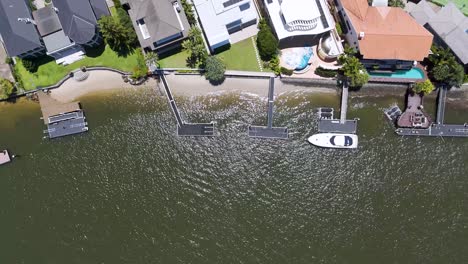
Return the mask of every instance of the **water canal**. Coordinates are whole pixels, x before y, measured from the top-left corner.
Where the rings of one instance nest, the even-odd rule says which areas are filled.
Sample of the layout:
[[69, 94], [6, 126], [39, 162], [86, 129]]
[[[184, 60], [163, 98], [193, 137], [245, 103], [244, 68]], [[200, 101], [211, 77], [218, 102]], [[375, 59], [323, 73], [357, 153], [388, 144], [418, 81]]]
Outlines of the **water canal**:
[[[142, 88], [138, 93], [123, 91], [97, 94], [81, 98], [90, 128], [90, 133], [51, 141], [42, 139], [39, 105], [26, 101], [0, 105], [0, 146], [6, 147], [23, 156], [13, 163], [0, 169], [0, 263], [334, 263], [465, 263], [468, 257], [468, 141], [464, 139], [404, 138], [396, 136], [382, 114], [382, 109], [394, 102], [402, 102], [401, 97], [374, 98], [351, 96], [348, 118], [359, 117], [360, 146], [356, 151], [323, 150], [311, 146], [304, 140], [316, 129], [312, 111], [317, 106], [339, 106], [339, 96], [300, 93], [279, 97], [275, 102], [278, 109], [274, 126], [287, 126], [294, 133], [288, 141], [252, 139], [246, 135], [248, 124], [265, 124], [265, 101], [250, 95], [227, 95], [194, 99], [177, 98], [180, 107], [193, 123], [216, 119], [219, 136], [212, 138], [176, 138], [175, 121], [166, 99]], [[447, 121], [459, 122], [468, 119], [466, 108], [449, 105], [450, 113]]]

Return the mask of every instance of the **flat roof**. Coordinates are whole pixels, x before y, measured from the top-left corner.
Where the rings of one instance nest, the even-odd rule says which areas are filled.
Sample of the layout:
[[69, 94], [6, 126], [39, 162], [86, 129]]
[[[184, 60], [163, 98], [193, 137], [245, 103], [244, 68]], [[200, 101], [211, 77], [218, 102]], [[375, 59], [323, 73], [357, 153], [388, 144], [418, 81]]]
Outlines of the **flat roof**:
[[[268, 12], [275, 31], [279, 39], [282, 39], [295, 36], [310, 35], [317, 35], [328, 31], [335, 27], [335, 22], [329, 10], [325, 0], [282, 0], [284, 1], [281, 5], [279, 0], [264, 0], [264, 4]], [[281, 16], [283, 12], [286, 22], [291, 22], [297, 20], [311, 20], [315, 18], [321, 18], [317, 20], [317, 25], [315, 28], [307, 30], [295, 30], [291, 31], [287, 29]]]
[[73, 44], [70, 39], [66, 36], [63, 30], [61, 30], [46, 36], [42, 38], [48, 52], [50, 53], [57, 50], [67, 47]]
[[[213, 47], [217, 44], [228, 41], [230, 42], [230, 35], [226, 27], [229, 23], [240, 21], [241, 23], [245, 23], [257, 19], [257, 13], [254, 5], [251, 0], [246, 0], [231, 2], [225, 7], [224, 3], [229, 2], [226, 0], [193, 0], [194, 4], [198, 13], [203, 29], [209, 42], [209, 46]], [[248, 8], [241, 11], [240, 7], [247, 4], [251, 5]]]

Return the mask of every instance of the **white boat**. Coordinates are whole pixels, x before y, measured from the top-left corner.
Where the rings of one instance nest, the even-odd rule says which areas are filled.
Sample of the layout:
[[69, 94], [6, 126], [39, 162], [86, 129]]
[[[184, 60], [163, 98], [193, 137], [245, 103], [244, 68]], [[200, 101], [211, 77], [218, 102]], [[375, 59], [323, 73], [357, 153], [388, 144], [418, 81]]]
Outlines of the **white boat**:
[[308, 142], [316, 146], [327, 148], [357, 148], [358, 144], [358, 136], [353, 134], [348, 134], [326, 133], [320, 133], [312, 135], [308, 138]]
[[2, 165], [10, 162], [11, 160], [10, 156], [7, 150], [1, 150], [0, 153], [0, 165]]

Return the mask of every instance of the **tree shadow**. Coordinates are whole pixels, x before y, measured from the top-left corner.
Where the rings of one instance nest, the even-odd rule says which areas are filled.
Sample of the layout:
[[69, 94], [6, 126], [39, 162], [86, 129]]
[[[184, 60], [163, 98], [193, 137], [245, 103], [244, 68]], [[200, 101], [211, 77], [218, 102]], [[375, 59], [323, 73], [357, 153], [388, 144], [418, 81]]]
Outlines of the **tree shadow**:
[[183, 49], [180, 45], [179, 47], [177, 47], [173, 49], [168, 50], [161, 53], [159, 54], [158, 52], [158, 56], [160, 60], [171, 56], [179, 53], [183, 51]]
[[38, 58], [32, 59], [22, 59], [23, 65], [26, 69], [28, 71], [31, 73], [36, 73], [39, 67], [52, 61], [55, 59], [49, 56], [43, 56]]
[[231, 48], [231, 44], [227, 44], [229, 45], [226, 45], [219, 47], [215, 49], [214, 50], [213, 55], [218, 54], [219, 54], [228, 50]]
[[93, 58], [99, 57], [100, 56], [104, 53], [106, 44], [102, 43], [102, 44], [96, 47], [89, 48], [85, 48], [86, 56]]

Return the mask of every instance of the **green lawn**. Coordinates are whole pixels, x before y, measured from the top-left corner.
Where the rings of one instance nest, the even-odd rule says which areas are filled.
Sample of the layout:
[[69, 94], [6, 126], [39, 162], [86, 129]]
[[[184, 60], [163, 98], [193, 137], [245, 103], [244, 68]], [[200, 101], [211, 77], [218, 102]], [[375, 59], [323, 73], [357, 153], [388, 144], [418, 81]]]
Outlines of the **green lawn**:
[[[451, 1], [467, 16], [468, 16], [468, 1], [466, 0], [450, 0]], [[442, 6], [446, 5], [449, 1], [449, 0], [431, 0], [430, 1]]]
[[[229, 49], [223, 51], [215, 55], [225, 63], [227, 70], [260, 71], [259, 66], [257, 61], [254, 47], [251, 38], [249, 38], [238, 43], [231, 45]], [[180, 51], [180, 52], [164, 57], [159, 60], [160, 67], [165, 68], [186, 68], [186, 59], [188, 55], [186, 51]]]
[[251, 37], [240, 42], [234, 44], [227, 50], [215, 55], [219, 58], [225, 63], [227, 69], [230, 70], [256, 71], [260, 71], [260, 69], [256, 57], [255, 49], [251, 39]]
[[182, 50], [177, 53], [173, 54], [172, 54], [166, 57], [161, 57], [160, 61], [159, 59], [159, 64], [161, 68], [186, 68], [186, 58], [188, 57], [188, 53], [186, 51]]
[[15, 67], [21, 79], [26, 90], [31, 90], [39, 86], [48, 86], [56, 83], [70, 72], [74, 70], [78, 69], [82, 66], [105, 66], [127, 71], [132, 71], [137, 64], [137, 52], [141, 52], [137, 49], [125, 57], [120, 56], [106, 45], [94, 49], [88, 50], [84, 59], [66, 66], [58, 65], [56, 63], [51, 57], [46, 57], [40, 61], [37, 72], [33, 73], [27, 71], [19, 60]]

